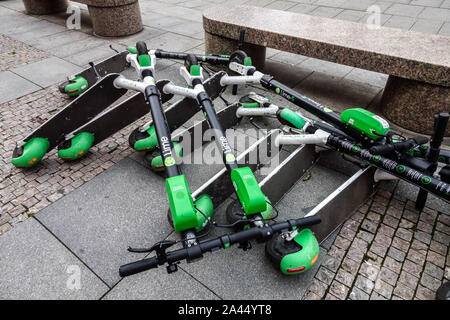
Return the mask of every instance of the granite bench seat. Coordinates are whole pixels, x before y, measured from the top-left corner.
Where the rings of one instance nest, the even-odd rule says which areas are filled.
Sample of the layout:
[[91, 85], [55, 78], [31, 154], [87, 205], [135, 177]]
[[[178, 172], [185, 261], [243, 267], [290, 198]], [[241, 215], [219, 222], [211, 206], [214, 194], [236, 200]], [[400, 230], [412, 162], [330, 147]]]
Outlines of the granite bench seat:
[[[209, 8], [203, 12], [203, 22], [205, 33], [206, 53], [228, 54], [237, 48], [240, 30], [245, 30], [245, 42], [243, 48], [251, 57], [258, 68], [264, 68], [266, 47], [364, 69], [389, 75], [381, 102], [381, 110], [384, 116], [393, 122], [412, 131], [431, 134], [434, 114], [450, 110], [450, 37], [434, 35], [383, 27], [372, 29], [365, 24], [307, 15], [264, 8], [238, 5]], [[446, 136], [450, 135], [449, 127]]]
[[[129, 35], [139, 32], [143, 29], [142, 19], [138, 0], [71, 0], [88, 6], [89, 13], [92, 21], [94, 33], [100, 36], [113, 37]], [[32, 14], [48, 14], [66, 11], [68, 6], [68, 0], [23, 0], [27, 13]]]

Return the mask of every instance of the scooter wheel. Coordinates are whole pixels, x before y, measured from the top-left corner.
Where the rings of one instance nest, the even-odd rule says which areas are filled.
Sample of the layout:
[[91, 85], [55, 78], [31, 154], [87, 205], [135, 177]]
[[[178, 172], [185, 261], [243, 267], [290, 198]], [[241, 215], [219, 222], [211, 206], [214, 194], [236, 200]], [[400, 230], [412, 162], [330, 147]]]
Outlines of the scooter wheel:
[[94, 137], [91, 133], [85, 132], [81, 132], [71, 139], [61, 142], [58, 146], [58, 155], [61, 159], [70, 161], [78, 159], [84, 156], [92, 146], [94, 141]]
[[[238, 221], [244, 219], [245, 215], [245, 213], [241, 206], [240, 202], [238, 200], [234, 200], [227, 206], [226, 213], [226, 219], [229, 224], [233, 224]], [[237, 226], [236, 229], [238, 229]]]
[[289, 275], [293, 275], [305, 272], [312, 267], [318, 258], [319, 250], [319, 245], [311, 230], [309, 229], [304, 229], [299, 232], [295, 238], [289, 241], [283, 238], [281, 234], [273, 237], [266, 244], [265, 251], [267, 256], [274, 266], [275, 268], [280, 269], [283, 274]]
[[143, 132], [138, 127], [130, 134], [129, 139], [129, 143], [130, 147], [139, 152], [146, 151], [150, 151], [155, 149], [158, 143], [154, 126], [152, 125], [150, 128]]
[[64, 82], [59, 85], [59, 91], [64, 94], [66, 94], [70, 97], [76, 97], [80, 95], [87, 90], [89, 85], [87, 80], [83, 77], [82, 76], [78, 76], [71, 80], [69, 80]]
[[174, 226], [173, 219], [170, 209], [170, 207], [167, 211], [167, 218], [170, 226], [174, 229]]
[[162, 158], [159, 154], [159, 156], [154, 157], [151, 162], [151, 167], [152, 171], [157, 172], [163, 172], [165, 169], [165, 167], [162, 160]]
[[21, 147], [16, 147], [13, 152], [13, 156], [11, 161], [14, 166], [20, 168], [29, 168], [33, 166], [41, 160], [44, 156], [48, 150], [50, 144], [48, 140], [44, 138], [32, 138]]
[[439, 287], [436, 293], [436, 300], [450, 300], [450, 282], [447, 282], [445, 283]]
[[[239, 63], [240, 64], [244, 64], [245, 59], [247, 56], [247, 55], [244, 51], [240, 50], [235, 50], [230, 56], [230, 63], [233, 62]], [[236, 74], [236, 73], [228, 68], [228, 72], [226, 73], [232, 74]]]
[[62, 83], [58, 86], [59, 90], [62, 94], [66, 94], [66, 88], [70, 83], [71, 85], [71, 81], [69, 80], [67, 81], [66, 81]]
[[249, 98], [249, 95], [245, 95], [240, 98], [239, 103], [245, 108], [259, 108], [259, 103]]

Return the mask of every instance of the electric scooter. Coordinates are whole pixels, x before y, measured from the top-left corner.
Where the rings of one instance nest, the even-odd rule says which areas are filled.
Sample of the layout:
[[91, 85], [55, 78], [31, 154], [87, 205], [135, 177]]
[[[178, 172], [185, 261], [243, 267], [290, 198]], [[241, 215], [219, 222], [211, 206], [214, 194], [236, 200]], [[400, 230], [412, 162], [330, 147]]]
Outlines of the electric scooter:
[[[434, 163], [424, 160], [408, 160], [412, 149], [418, 148], [428, 142], [428, 138], [421, 137], [399, 140], [392, 139], [393, 133], [385, 129], [385, 136], [391, 139], [380, 144], [375, 144], [366, 149], [363, 145], [358, 143], [346, 133], [328, 124], [310, 119], [287, 108], [282, 108], [270, 103], [265, 97], [252, 93], [241, 98], [242, 106], [237, 109], [237, 117], [258, 117], [272, 115], [276, 115], [282, 123], [289, 126], [297, 134], [288, 135], [284, 134], [278, 135], [275, 141], [275, 145], [290, 145], [313, 144], [330, 147], [342, 152], [348, 155], [368, 162], [372, 165], [394, 176], [414, 184], [446, 201], [450, 201], [450, 176], [447, 166], [435, 171], [429, 176], [430, 167], [435, 168]], [[352, 119], [353, 128], [368, 126], [374, 115], [365, 110], [359, 109], [349, 109], [344, 112], [343, 118]], [[442, 155], [441, 160], [446, 161], [446, 150], [436, 150], [436, 143], [429, 148]], [[440, 114], [435, 119], [448, 119], [448, 114]], [[372, 126], [370, 132], [377, 134], [376, 126]], [[445, 132], [445, 127], [435, 130], [440, 133]], [[432, 141], [440, 139], [435, 135], [442, 135], [434, 133]], [[363, 128], [359, 132], [369, 131], [369, 129]], [[411, 162], [415, 167], [406, 165]], [[375, 124], [380, 123], [377, 117]]]
[[[449, 115], [445, 113], [440, 114], [435, 117], [435, 132], [431, 140], [430, 148], [422, 147], [429, 140], [423, 136], [415, 139], [407, 139], [391, 131], [388, 122], [382, 118], [362, 108], [349, 109], [339, 114], [299, 93], [277, 81], [271, 76], [260, 72], [248, 62], [244, 65], [235, 61], [231, 61], [229, 67], [238, 76], [228, 75], [221, 79], [221, 85], [257, 84], [279, 95], [322, 120], [327, 129], [326, 133], [333, 131], [332, 137], [336, 137], [333, 147], [343, 149], [344, 145], [351, 146], [355, 153], [362, 150], [361, 156], [375, 156], [374, 160], [370, 162], [389, 172], [398, 167], [395, 175], [421, 188], [416, 203], [416, 208], [422, 208], [425, 204], [427, 191], [443, 199], [448, 201], [449, 194], [448, 183], [445, 182], [450, 168], [446, 166], [441, 170], [444, 182], [433, 177], [438, 162], [448, 163], [450, 152], [440, 148], [448, 121]], [[288, 118], [293, 116], [292, 112], [280, 110], [280, 118], [284, 121]], [[421, 155], [425, 160], [415, 156], [421, 149], [426, 150]], [[299, 123], [293, 126], [302, 126], [302, 121], [296, 119]], [[281, 113], [286, 113], [282, 117]]]
[[[320, 223], [320, 218], [316, 217], [293, 220], [283, 223], [269, 224], [273, 219], [273, 208], [269, 200], [262, 192], [251, 169], [245, 166], [240, 167], [219, 122], [212, 102], [204, 88], [202, 69], [195, 55], [187, 55], [185, 62], [185, 66], [180, 68], [180, 72], [188, 84], [188, 88], [177, 86], [169, 82], [164, 85], [161, 90], [163, 94], [180, 95], [192, 99], [199, 104], [210, 127], [214, 131], [215, 140], [222, 153], [222, 158], [231, 180], [239, 203], [235, 221], [227, 227], [235, 227], [242, 231], [216, 239], [198, 241], [199, 239], [195, 232], [200, 229], [193, 219], [192, 223], [186, 223], [173, 209], [172, 202], [170, 208], [171, 212], [170, 219], [176, 232], [181, 232], [184, 247], [177, 258], [178, 260], [172, 260], [165, 251], [179, 241], [161, 241], [147, 249], [128, 249], [133, 252], [156, 252], [157, 257], [149, 263], [138, 261], [120, 267], [119, 272], [121, 276], [128, 276], [168, 262], [167, 271], [171, 273], [177, 270], [176, 261], [186, 258], [190, 261], [201, 257], [204, 252], [238, 243], [241, 248], [245, 250], [251, 248], [249, 239], [266, 240], [281, 234], [286, 238], [290, 237], [292, 245], [289, 252], [279, 257], [278, 265], [285, 274], [296, 274], [304, 272], [312, 266], [318, 257], [319, 246], [312, 232], [306, 228], [300, 231], [296, 228]], [[207, 212], [197, 209], [203, 217], [197, 213], [197, 220], [201, 220], [203, 227], [211, 223], [212, 213], [212, 207], [208, 206], [211, 210]], [[165, 149], [160, 142], [161, 155], [167, 175], [169, 180], [171, 175], [164, 156]], [[155, 132], [159, 139], [158, 128], [160, 124], [154, 119]], [[118, 78], [117, 87], [124, 87], [123, 78]], [[194, 208], [185, 209], [190, 212], [195, 212]], [[149, 52], [145, 49], [138, 50], [138, 52]], [[234, 61], [232, 55], [229, 61]], [[145, 93], [148, 89], [140, 90]], [[171, 190], [168, 189], [169, 199]], [[131, 83], [126, 86], [132, 88]], [[145, 48], [141, 42], [141, 48]]]

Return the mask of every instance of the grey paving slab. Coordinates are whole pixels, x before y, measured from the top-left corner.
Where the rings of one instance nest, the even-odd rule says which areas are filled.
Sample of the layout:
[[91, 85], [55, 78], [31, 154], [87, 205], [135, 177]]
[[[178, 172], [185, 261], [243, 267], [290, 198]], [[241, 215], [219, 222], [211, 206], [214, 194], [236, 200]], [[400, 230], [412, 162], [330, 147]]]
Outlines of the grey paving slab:
[[0, 83], [3, 85], [0, 85], [0, 104], [20, 97], [36, 91], [41, 89], [41, 87], [9, 71], [0, 72]]
[[450, 20], [450, 9], [439, 8], [435, 8], [427, 7], [418, 15], [418, 18], [422, 18], [426, 19], [435, 20], [445, 21], [449, 22]]
[[168, 51], [172, 50], [173, 51], [185, 51], [198, 46], [204, 42], [202, 40], [196, 39], [189, 37], [168, 32], [159, 36], [155, 37], [151, 39], [151, 43], [147, 43], [148, 47], [155, 48], [159, 48], [164, 49]]
[[296, 5], [297, 3], [293, 1], [286, 1], [281, 0], [277, 1], [274, 1], [264, 7], [269, 8], [280, 10], [286, 10]]
[[[24, 20], [23, 16], [15, 15], [14, 14], [12, 21], [11, 20], [12, 23], [2, 28], [2, 33], [10, 36], [30, 31], [30, 30], [34, 30], [39, 27], [42, 23], [44, 21], [37, 19], [31, 19], [25, 18]], [[5, 17], [1, 20], [6, 19], [10, 20], [7, 18], [9, 17]], [[20, 23], [17, 21], [19, 19]]]
[[388, 75], [383, 74], [371, 71], [361, 69], [357, 68], [354, 68], [351, 72], [344, 77], [348, 79], [359, 82], [368, 84], [379, 87], [384, 88], [387, 80], [388, 79]]
[[115, 42], [119, 43], [126, 46], [135, 46], [135, 45], [138, 41], [142, 41], [146, 42], [149, 48], [154, 48], [151, 46], [152, 42], [151, 39], [158, 36], [163, 34], [167, 32], [166, 31], [158, 29], [145, 26], [143, 30], [140, 32], [136, 34], [130, 36], [124, 37], [118, 38], [120, 39], [115, 39]]
[[42, 37], [59, 33], [67, 30], [66, 26], [62, 26], [42, 20], [35, 24], [33, 29], [25, 31], [10, 34], [11, 37], [15, 39], [26, 43], [31, 40]]
[[202, 14], [200, 10], [193, 9], [189, 8], [185, 8], [180, 6], [172, 5], [167, 5], [167, 6], [155, 8], [153, 11], [161, 14], [187, 20], [198, 22], [202, 22]]
[[443, 0], [412, 0], [410, 4], [413, 5], [425, 6], [432, 7], [439, 7], [443, 2]]
[[[87, 8], [85, 10], [80, 3], [72, 3], [72, 6], [76, 6], [81, 7], [80, 14], [80, 29], [77, 31], [83, 32], [90, 35], [93, 35], [92, 21]], [[38, 17], [49, 22], [57, 24], [65, 27], [67, 24], [68, 13], [64, 12], [56, 13], [45, 15], [41, 15]], [[74, 11], [71, 12], [74, 13]]]
[[180, 6], [186, 7], [189, 8], [202, 8], [205, 6], [212, 6], [215, 4], [211, 1], [205, 0], [188, 0], [190, 1], [185, 1], [178, 4]]
[[2, 1], [1, 4], [3, 6], [14, 10], [23, 11], [24, 9], [24, 5], [22, 1], [18, 0], [10, 0], [6, 1]]
[[[94, 47], [67, 57], [63, 59], [68, 61], [78, 66], [83, 67], [87, 67], [89, 62], [93, 61], [97, 61], [106, 59], [117, 54], [108, 47], [102, 47]], [[126, 46], [118, 44], [114, 44], [114, 48], [120, 52], [124, 51], [126, 48]]]
[[144, 25], [155, 28], [163, 29], [167, 30], [174, 26], [182, 24], [186, 22], [186, 20], [184, 19], [179, 18], [160, 14], [160, 18], [149, 18], [145, 17], [143, 20]]
[[286, 52], [280, 52], [270, 57], [271, 60], [279, 62], [288, 64], [295, 65], [299, 64], [307, 59], [308, 59], [308, 57], [292, 53]]
[[439, 34], [443, 35], [450, 36], [450, 22], [446, 22], [446, 24], [445, 22], [439, 31]]
[[330, 75], [334, 77], [343, 77], [349, 73], [353, 68], [349, 66], [338, 64], [327, 61], [322, 60], [313, 58], [308, 58], [300, 63], [298, 67], [316, 72], [318, 72]]
[[354, 107], [366, 107], [382, 89], [380, 87], [358, 82], [343, 78], [337, 78], [321, 73], [315, 72], [295, 87], [295, 90], [328, 107], [340, 111]]
[[264, 7], [268, 5], [275, 0], [250, 0], [245, 2], [246, 5], [253, 6]]
[[295, 6], [288, 9], [286, 11], [301, 13], [308, 13], [316, 9], [317, 7], [317, 6], [309, 4], [300, 3], [296, 5]]
[[68, 75], [74, 74], [82, 70], [82, 68], [78, 66], [56, 57], [51, 57], [46, 59], [26, 65], [20, 66], [11, 70], [13, 72], [28, 80], [32, 81], [40, 86], [45, 87], [55, 84], [62, 81], [66, 79]]
[[179, 34], [193, 37], [197, 39], [203, 39], [204, 37], [204, 33], [203, 24], [198, 22], [191, 22], [190, 21], [170, 27], [170, 31]]
[[201, 54], [205, 54], [205, 46], [206, 45], [202, 44], [201, 45], [189, 50], [192, 53]]
[[11, 231], [0, 237], [0, 262], [1, 266], [0, 279], [0, 300], [11, 299], [98, 299], [109, 289], [106, 285], [61, 243], [36, 220], [32, 218], [18, 225]]
[[440, 21], [433, 21], [422, 19], [418, 19], [411, 28], [410, 30], [413, 31], [426, 33], [433, 34], [437, 34], [441, 28], [444, 22]]
[[310, 12], [308, 14], [316, 16], [326, 17], [328, 18], [332, 18], [336, 16], [343, 11], [343, 9], [328, 7], [319, 7]]
[[268, 59], [277, 54], [277, 53], [281, 53], [282, 51], [276, 49], [270, 48], [267, 47], [266, 50], [266, 59]]
[[[368, 18], [371, 17], [371, 14], [366, 14], [357, 22], [367, 24], [372, 24], [373, 22], [373, 18]], [[381, 12], [380, 17], [380, 25], [384, 26], [383, 25], [392, 17], [392, 15], [382, 14]]]
[[313, 71], [307, 68], [303, 68], [299, 65], [295, 66], [289, 65], [275, 61], [271, 60], [266, 60], [266, 63], [263, 72], [269, 74], [273, 75], [277, 80], [290, 87], [293, 87], [299, 83], [313, 73]]
[[395, 3], [397, 4], [394, 4], [385, 11], [385, 13], [394, 15], [412, 17], [416, 17], [424, 10], [423, 6], [410, 5], [404, 4]]
[[[402, 180], [400, 180], [395, 192], [396, 195], [399, 195], [410, 200], [415, 201], [419, 190], [419, 188], [413, 185]], [[427, 203], [426, 201], [426, 206], [444, 213], [450, 214], [450, 205], [431, 194], [428, 194]]]
[[[382, 1], [377, 1], [372, 5], [377, 5], [380, 9], [381, 12], [384, 12], [394, 3], [390, 1], [380, 0]], [[406, 2], [408, 1], [410, 0], [406, 0]], [[363, 10], [366, 11], [368, 10]]]
[[51, 52], [54, 52], [51, 49], [68, 44], [72, 43], [89, 38], [91, 36], [83, 32], [76, 31], [70, 30], [51, 35], [34, 39], [27, 41], [27, 44], [37, 48]]
[[366, 13], [362, 11], [352, 10], [344, 10], [335, 17], [336, 19], [340, 19], [349, 21], [353, 21], [355, 22], [360, 20], [365, 14]]
[[[319, 0], [315, 2], [314, 3], [314, 4], [324, 6], [340, 8], [345, 9], [357, 10], [361, 10], [365, 11], [370, 5], [374, 3], [374, 0]], [[399, 2], [399, 0], [397, 0], [392, 1], [395, 2]], [[411, 1], [409, 0], [400, 0], [401, 1]]]
[[394, 15], [389, 18], [383, 25], [383, 26], [387, 27], [403, 29], [409, 30], [414, 23], [415, 19], [411, 17], [401, 16], [396, 16]]
[[98, 47], [108, 47], [111, 42], [106, 40], [94, 37], [89, 37], [89, 38], [67, 43], [61, 46], [55, 47], [51, 50], [52, 54], [58, 57], [62, 58], [84, 51], [91, 48]]
[[181, 269], [177, 272], [173, 274], [167, 274], [165, 267], [161, 267], [156, 270], [151, 270], [125, 278], [104, 297], [105, 300], [139, 300], [143, 299], [174, 300], [180, 299], [185, 300], [191, 300], [218, 299], [218, 296]]
[[2, 30], [2, 33], [7, 34], [13, 32], [16, 28], [21, 27], [27, 24], [35, 23], [40, 21], [39, 19], [26, 15], [21, 14], [17, 12], [10, 10], [7, 11], [9, 12], [3, 12], [2, 17], [0, 20], [0, 30]]
[[135, 254], [127, 252], [127, 246], [141, 247], [151, 245], [165, 237], [172, 231], [167, 221], [167, 200], [164, 181], [161, 177], [149, 173], [147, 169], [128, 157], [84, 185], [40, 212], [36, 216], [44, 225], [111, 287], [120, 280], [118, 269], [120, 265], [142, 258], [142, 254]]

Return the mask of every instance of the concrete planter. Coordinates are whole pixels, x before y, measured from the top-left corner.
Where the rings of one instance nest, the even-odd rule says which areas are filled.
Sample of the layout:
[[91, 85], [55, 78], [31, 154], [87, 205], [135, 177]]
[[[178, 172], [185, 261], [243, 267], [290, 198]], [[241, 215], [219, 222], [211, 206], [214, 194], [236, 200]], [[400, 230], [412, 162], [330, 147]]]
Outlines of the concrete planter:
[[40, 15], [44, 14], [48, 14], [66, 11], [69, 4], [69, 0], [43, 0], [39, 1], [33, 0], [23, 0], [24, 5], [27, 13], [30, 14]]

